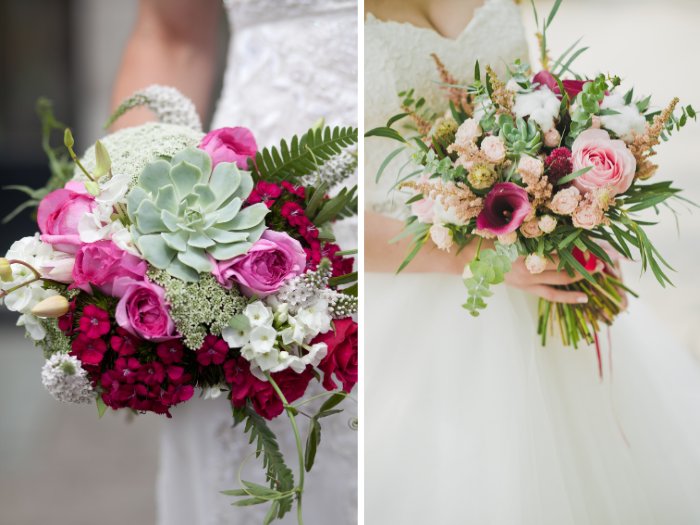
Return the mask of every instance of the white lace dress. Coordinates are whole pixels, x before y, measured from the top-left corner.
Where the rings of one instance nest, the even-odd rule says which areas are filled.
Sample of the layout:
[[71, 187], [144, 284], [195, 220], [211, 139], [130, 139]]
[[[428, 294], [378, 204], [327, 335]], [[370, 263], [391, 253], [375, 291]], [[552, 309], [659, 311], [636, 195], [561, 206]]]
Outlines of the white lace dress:
[[[353, 0], [235, 0], [225, 2], [233, 30], [224, 85], [212, 126], [246, 126], [252, 130], [261, 147], [304, 132], [322, 117], [330, 125], [357, 125], [357, 3]], [[232, 498], [219, 494], [221, 490], [238, 488], [238, 469], [252, 450], [241, 428], [233, 428], [229, 402], [223, 396], [217, 400], [194, 399], [173, 411], [173, 419], [163, 424], [157, 508], [160, 525], [261, 525], [267, 507], [231, 507]], [[314, 469], [307, 476], [304, 516], [306, 525], [349, 525], [357, 522], [357, 432], [349, 425], [357, 413], [357, 406], [346, 400], [343, 413], [324, 419], [323, 437]], [[287, 419], [282, 415], [270, 424], [279, 438], [290, 467], [296, 472], [296, 451]], [[335, 231], [342, 247], [356, 246], [356, 222], [346, 222]], [[260, 462], [249, 457], [242, 474], [243, 479], [264, 482]], [[295, 515], [291, 514], [279, 523], [296, 523]]]
[[[554, 340], [544, 349], [535, 336], [536, 300], [525, 294], [500, 286], [482, 317], [473, 320], [461, 307], [466, 294], [458, 276], [402, 273], [366, 275], [364, 295], [365, 315], [365, 513], [367, 525], [402, 524], [591, 525], [700, 524], [700, 366], [686, 350], [675, 345], [637, 301], [612, 329], [612, 355], [606, 354], [604, 381], [599, 380], [595, 353], [592, 348], [564, 349]], [[457, 39], [446, 39], [429, 30], [368, 17], [365, 24], [365, 124], [367, 129], [384, 124], [389, 116], [399, 112], [397, 92], [413, 85], [434, 109], [440, 109], [437, 76], [429, 53], [436, 52], [455, 75], [469, 81], [475, 60], [502, 70], [505, 63], [528, 54], [518, 7], [509, 0], [487, 0]], [[392, 174], [376, 185], [374, 178], [380, 163], [395, 146], [388, 139], [366, 139], [365, 208], [398, 218], [401, 195], [390, 192]]]

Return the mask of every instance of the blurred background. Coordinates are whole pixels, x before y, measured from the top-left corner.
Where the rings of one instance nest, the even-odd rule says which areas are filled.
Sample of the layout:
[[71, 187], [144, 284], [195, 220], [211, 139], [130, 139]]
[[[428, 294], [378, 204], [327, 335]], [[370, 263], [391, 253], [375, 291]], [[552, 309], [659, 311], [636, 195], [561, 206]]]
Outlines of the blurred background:
[[[42, 388], [40, 377], [42, 356], [14, 325], [15, 315], [0, 309], [0, 525], [31, 525], [49, 522], [54, 525], [143, 524], [154, 523], [154, 485], [157, 471], [158, 429], [166, 420], [143, 415], [128, 423], [123, 415], [107, 415], [99, 423], [94, 407], [74, 407], [55, 402]], [[0, 0], [0, 185], [21, 184], [40, 187], [49, 175], [41, 148], [39, 121], [33, 109], [40, 95], [52, 99], [58, 119], [72, 126], [80, 151], [99, 138], [109, 111], [110, 93], [123, 46], [134, 20], [138, 0]], [[555, 57], [580, 36], [590, 49], [579, 58], [575, 70], [591, 74], [610, 71], [634, 83], [637, 93], [653, 93], [657, 104], [664, 105], [675, 95], [700, 110], [700, 70], [695, 67], [691, 43], [695, 42], [700, 15], [700, 1], [686, 0], [565, 0], [549, 33], [549, 47]], [[662, 291], [651, 274], [639, 279], [639, 269], [633, 262], [626, 265], [626, 278], [673, 338], [700, 356], [700, 275], [696, 259], [700, 242], [700, 209], [693, 214], [681, 208], [680, 237], [670, 214], [666, 213], [661, 224], [651, 229], [651, 237], [678, 272], [673, 277], [676, 287]], [[700, 168], [695, 156], [700, 149], [700, 124], [691, 124], [669, 143], [659, 147], [660, 178], [673, 178], [690, 199], [700, 203]], [[12, 241], [36, 231], [29, 212], [0, 227], [0, 254], [5, 252]], [[24, 200], [21, 193], [0, 192], [0, 217]], [[523, 15], [530, 35], [535, 31], [528, 0], [523, 0]], [[540, 13], [547, 13], [553, 1], [536, 1]]]

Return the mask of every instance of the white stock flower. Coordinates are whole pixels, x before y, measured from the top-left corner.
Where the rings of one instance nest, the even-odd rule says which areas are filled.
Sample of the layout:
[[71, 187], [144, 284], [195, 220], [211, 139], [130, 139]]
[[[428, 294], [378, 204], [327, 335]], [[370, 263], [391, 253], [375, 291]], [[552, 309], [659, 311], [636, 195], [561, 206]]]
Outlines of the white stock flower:
[[[31, 237], [26, 237], [13, 243], [6, 255], [6, 259], [23, 261], [40, 271], [44, 268], [52, 268], [48, 273], [53, 270], [53, 262], [64, 256], [54, 251], [50, 245], [41, 242], [38, 235]], [[43, 300], [57, 293], [43, 288], [43, 282], [39, 280], [33, 282], [14, 291], [5, 297], [5, 304], [8, 310], [28, 314], [34, 306]], [[7, 290], [29, 281], [35, 277], [34, 273], [24, 265], [15, 264], [11, 265], [12, 277], [11, 281], [0, 281], [0, 289]]]
[[222, 337], [231, 348], [240, 348], [249, 342], [251, 329], [250, 327], [239, 327], [235, 328], [231, 327], [227, 327], [222, 330]]
[[46, 332], [44, 327], [36, 316], [27, 313], [20, 316], [16, 324], [25, 328], [27, 334], [33, 341], [42, 341], [46, 336]]
[[554, 127], [556, 119], [559, 113], [560, 106], [560, 102], [557, 96], [550, 89], [541, 89], [527, 93], [523, 93], [516, 95], [513, 110], [517, 117], [529, 117], [539, 125], [541, 129], [545, 133]]
[[299, 310], [296, 315], [296, 319], [306, 327], [307, 331], [307, 339], [312, 338], [321, 333], [327, 332], [331, 327], [332, 318], [329, 312], [328, 303], [325, 299], [320, 299], [310, 305]]
[[631, 144], [636, 134], [643, 134], [646, 129], [646, 120], [634, 104], [626, 105], [623, 97], [618, 94], [612, 94], [605, 97], [600, 105], [601, 109], [615, 110], [619, 114], [601, 116], [600, 120], [603, 127], [613, 132], [626, 142]]
[[249, 344], [255, 354], [265, 354], [270, 352], [273, 348], [275, 344], [277, 335], [277, 331], [273, 328], [269, 326], [257, 326], [250, 331]]

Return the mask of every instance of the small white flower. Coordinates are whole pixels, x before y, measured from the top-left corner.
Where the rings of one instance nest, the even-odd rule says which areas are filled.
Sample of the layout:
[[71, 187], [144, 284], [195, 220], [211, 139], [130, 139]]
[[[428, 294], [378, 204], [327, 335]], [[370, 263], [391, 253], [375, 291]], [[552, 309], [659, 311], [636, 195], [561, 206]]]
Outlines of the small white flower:
[[554, 127], [556, 119], [559, 113], [560, 106], [560, 102], [557, 96], [550, 89], [542, 89], [527, 93], [523, 93], [516, 95], [513, 110], [517, 117], [529, 117], [539, 125], [541, 129], [545, 133]]
[[222, 337], [231, 348], [239, 348], [247, 344], [250, 339], [250, 327], [244, 328], [239, 328], [227, 327], [222, 330]]
[[270, 352], [273, 348], [277, 337], [277, 333], [275, 329], [269, 326], [257, 326], [250, 331], [250, 340], [249, 344], [254, 352], [257, 354], [265, 354]]
[[267, 307], [262, 301], [257, 301], [250, 304], [244, 309], [243, 313], [248, 320], [249, 320], [252, 327], [265, 326], [271, 325], [273, 321], [273, 316], [271, 308]]
[[40, 341], [44, 339], [46, 335], [46, 331], [38, 318], [31, 314], [22, 314], [17, 321], [17, 326], [23, 326], [31, 339], [35, 341]]
[[55, 354], [47, 360], [42, 369], [42, 383], [53, 397], [60, 401], [72, 403], [85, 404], [94, 402], [96, 395], [87, 377], [87, 373], [82, 367], [80, 362], [76, 357], [65, 354]]
[[289, 326], [280, 332], [283, 344], [287, 345], [294, 344], [303, 344], [308, 335], [308, 331], [306, 325], [293, 316], [288, 317], [288, 324]]
[[328, 302], [322, 298], [307, 307], [300, 309], [296, 316], [297, 320], [307, 328], [307, 338], [312, 338], [321, 333], [327, 332], [331, 327], [332, 318], [328, 309]]

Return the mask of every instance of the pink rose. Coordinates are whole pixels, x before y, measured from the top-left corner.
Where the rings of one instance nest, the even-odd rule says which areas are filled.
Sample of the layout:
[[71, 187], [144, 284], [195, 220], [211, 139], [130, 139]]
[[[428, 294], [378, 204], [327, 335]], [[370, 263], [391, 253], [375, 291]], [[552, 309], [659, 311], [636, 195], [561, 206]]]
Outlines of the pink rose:
[[417, 201], [412, 204], [411, 209], [412, 213], [417, 217], [418, 222], [426, 224], [430, 224], [433, 222], [434, 214], [434, 201], [428, 198], [424, 198], [418, 201]]
[[138, 281], [143, 280], [147, 269], [147, 264], [134, 255], [123, 251], [110, 240], [102, 240], [94, 243], [84, 244], [78, 250], [73, 268], [72, 277], [74, 286], [92, 294], [91, 285], [95, 285], [104, 293], [108, 295], [114, 295], [113, 285], [116, 279], [122, 277], [128, 277]]
[[201, 141], [199, 148], [207, 152], [211, 157], [214, 165], [223, 162], [235, 163], [241, 169], [248, 170], [248, 158], [254, 158], [257, 152], [257, 145], [254, 137], [252, 133], [249, 129], [242, 127], [224, 127], [209, 132]]
[[577, 171], [591, 166], [589, 171], [573, 180], [573, 184], [584, 194], [592, 190], [609, 186], [614, 195], [625, 192], [629, 188], [633, 181], [636, 169], [636, 159], [622, 140], [611, 140], [607, 131], [600, 129], [588, 129], [580, 134], [572, 145], [572, 156], [573, 170]]
[[170, 315], [163, 288], [148, 281], [137, 281], [127, 278], [120, 278], [115, 281], [114, 286], [115, 295], [122, 296], [116, 308], [115, 318], [118, 324], [129, 333], [140, 338], [156, 342], [161, 342], [178, 338], [175, 325]]
[[535, 238], [540, 237], [543, 233], [539, 226], [539, 220], [536, 218], [530, 220], [523, 223], [520, 228], [520, 231], [524, 237], [529, 238]]
[[522, 155], [517, 166], [517, 172], [522, 176], [524, 180], [528, 179], [537, 181], [541, 177], [544, 172], [544, 164], [540, 159], [532, 157], [528, 155]]
[[96, 205], [94, 197], [88, 194], [82, 183], [71, 181], [64, 188], [53, 191], [44, 197], [38, 206], [37, 219], [39, 228], [41, 232], [41, 240], [52, 245], [57, 250], [69, 253], [75, 253], [81, 243], [78, 231], [78, 223], [84, 215], [93, 211]]
[[448, 228], [441, 224], [434, 224], [429, 230], [431, 238], [435, 245], [441, 250], [449, 252], [452, 247], [454, 242], [453, 240], [451, 231]]
[[246, 254], [228, 260], [215, 263], [213, 273], [218, 282], [226, 288], [231, 288], [234, 283], [239, 284], [246, 294], [263, 297], [275, 292], [288, 280], [302, 273], [306, 265], [306, 254], [301, 244], [286, 233], [266, 230], [261, 237]]
[[575, 227], [590, 230], [602, 223], [603, 219], [603, 211], [594, 203], [586, 203], [583, 205], [578, 207], [572, 215], [572, 222]]

